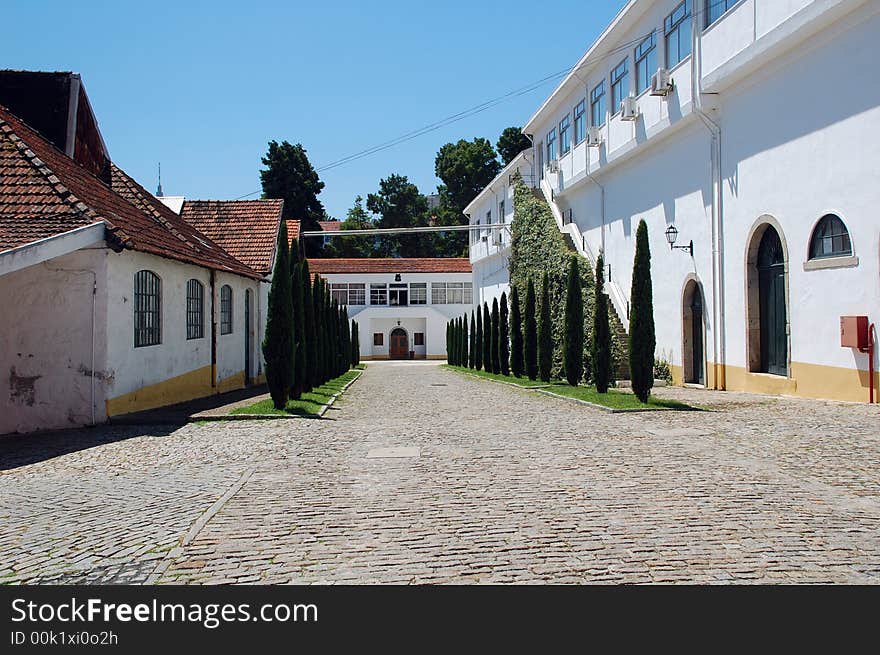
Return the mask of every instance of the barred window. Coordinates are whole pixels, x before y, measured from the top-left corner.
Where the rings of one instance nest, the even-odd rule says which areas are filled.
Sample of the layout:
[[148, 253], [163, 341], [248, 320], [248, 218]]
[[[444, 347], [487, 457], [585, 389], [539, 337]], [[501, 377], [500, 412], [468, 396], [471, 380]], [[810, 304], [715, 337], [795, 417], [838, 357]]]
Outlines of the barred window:
[[220, 300], [220, 330], [221, 334], [229, 334], [233, 332], [233, 316], [232, 289], [228, 284], [221, 287]]
[[813, 231], [810, 247], [810, 259], [818, 259], [822, 258], [848, 256], [852, 255], [852, 247], [849, 233], [844, 223], [837, 215], [827, 214], [820, 219]]
[[365, 290], [365, 284], [361, 283], [352, 283], [348, 285], [348, 305], [354, 306], [355, 305], [366, 305]]
[[186, 299], [186, 323], [187, 339], [198, 339], [204, 337], [204, 286], [199, 280], [191, 279], [187, 282]]
[[410, 305], [423, 305], [427, 304], [427, 283], [410, 283]]
[[388, 293], [386, 284], [370, 284], [370, 305], [388, 305]]
[[161, 280], [156, 274], [148, 270], [141, 270], [136, 273], [134, 279], [134, 347], [141, 347], [161, 344]]

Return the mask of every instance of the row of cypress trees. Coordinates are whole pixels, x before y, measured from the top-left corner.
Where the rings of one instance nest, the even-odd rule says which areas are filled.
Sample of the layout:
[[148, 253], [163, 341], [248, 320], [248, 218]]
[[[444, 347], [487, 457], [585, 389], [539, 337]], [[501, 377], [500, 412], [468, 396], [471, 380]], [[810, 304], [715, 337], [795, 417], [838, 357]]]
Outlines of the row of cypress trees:
[[301, 259], [297, 240], [288, 241], [286, 226], [283, 221], [278, 236], [276, 260], [268, 300], [266, 332], [262, 346], [266, 367], [267, 383], [275, 408], [284, 409], [288, 399], [296, 400], [309, 391], [344, 373], [359, 361], [356, 322], [349, 322], [347, 309], [331, 298], [329, 287], [319, 276], [312, 281], [307, 259]]
[[[539, 312], [533, 280], [528, 278], [523, 321], [517, 287], [511, 289], [512, 312], [508, 323], [507, 295], [502, 293], [500, 307], [497, 299], [493, 300], [491, 314], [486, 303], [471, 314], [470, 332], [466, 315], [449, 322], [447, 329], [447, 350], [450, 364], [516, 377], [526, 376], [531, 380], [550, 381], [553, 355], [553, 347], [548, 273], [542, 275]], [[632, 282], [629, 339], [629, 364], [633, 391], [643, 404], [647, 402], [652, 388], [655, 342], [650, 264], [650, 253], [646, 223], [642, 219], [637, 230]], [[583, 293], [577, 257], [572, 255], [567, 275], [563, 343], [563, 359], [565, 379], [569, 385], [577, 386], [585, 375], [583, 352], [585, 339]], [[611, 382], [612, 349], [607, 296], [604, 292], [604, 257], [600, 254], [596, 265], [592, 332], [590, 336], [590, 358], [592, 379], [599, 393], [606, 393]]]

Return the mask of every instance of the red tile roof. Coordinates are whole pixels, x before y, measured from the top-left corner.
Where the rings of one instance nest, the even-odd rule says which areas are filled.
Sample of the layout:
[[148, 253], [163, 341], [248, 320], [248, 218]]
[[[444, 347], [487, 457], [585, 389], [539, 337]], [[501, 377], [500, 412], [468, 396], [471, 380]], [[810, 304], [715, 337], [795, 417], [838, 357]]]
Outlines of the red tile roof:
[[264, 275], [270, 273], [274, 260], [275, 246], [280, 225], [283, 200], [185, 200], [180, 215], [188, 223], [204, 234], [237, 259]]
[[317, 258], [308, 260], [311, 272], [327, 274], [341, 273], [468, 273], [472, 271], [471, 264], [467, 258]]
[[258, 279], [260, 274], [237, 260], [170, 210], [116, 166], [111, 167], [110, 186], [82, 167], [21, 121], [4, 107], [0, 105], [0, 250], [12, 248], [101, 221], [106, 224], [106, 240], [115, 247], [124, 247], [209, 268], [231, 272]]
[[340, 231], [342, 223], [341, 221], [318, 221], [319, 225], [322, 231], [327, 231], [325, 232], [334, 231]]
[[286, 223], [288, 234], [289, 239], [292, 240], [299, 237], [301, 225], [301, 220], [286, 219], [285, 221]]

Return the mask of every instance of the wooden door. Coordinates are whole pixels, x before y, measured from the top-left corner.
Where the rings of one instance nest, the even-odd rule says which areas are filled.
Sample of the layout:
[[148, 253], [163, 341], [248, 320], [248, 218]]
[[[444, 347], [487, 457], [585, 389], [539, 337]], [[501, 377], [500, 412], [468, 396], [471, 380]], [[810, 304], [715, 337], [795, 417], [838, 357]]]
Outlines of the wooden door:
[[758, 259], [761, 360], [761, 371], [784, 376], [788, 375], [787, 356], [787, 313], [785, 291], [784, 255], [780, 239], [775, 229], [768, 227], [759, 246]]
[[409, 358], [409, 352], [408, 339], [405, 330], [397, 328], [391, 332], [389, 342], [389, 355], [391, 359], [405, 359]]

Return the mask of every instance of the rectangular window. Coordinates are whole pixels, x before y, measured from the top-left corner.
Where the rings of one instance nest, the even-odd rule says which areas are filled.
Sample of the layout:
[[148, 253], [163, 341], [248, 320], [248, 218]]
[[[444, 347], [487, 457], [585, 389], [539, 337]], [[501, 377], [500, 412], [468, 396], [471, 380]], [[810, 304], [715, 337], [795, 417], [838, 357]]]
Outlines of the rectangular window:
[[424, 346], [424, 333], [420, 332], [416, 332], [415, 334], [414, 332], [414, 345], [417, 346]]
[[583, 141], [586, 135], [585, 130], [585, 100], [583, 100], [574, 107], [574, 123], [573, 136], [575, 145], [576, 145]]
[[233, 333], [232, 302], [232, 288], [228, 285], [221, 286], [220, 301], [220, 331], [221, 335]]
[[384, 333], [378, 332], [373, 334], [373, 346], [384, 346]]
[[[492, 222], [492, 214], [490, 209], [486, 214], [486, 218], [485, 223], [488, 227]], [[480, 232], [481, 236], [489, 234], [490, 230], [491, 229], [487, 227], [486, 229]]]
[[472, 283], [468, 282], [449, 282], [447, 283], [432, 283], [432, 302], [435, 304], [472, 304]]
[[506, 222], [505, 218], [506, 214], [505, 201], [499, 201], [499, 222], [502, 223]]
[[705, 27], [708, 27], [716, 21], [734, 5], [739, 0], [704, 0], [705, 6], [705, 14], [706, 20]]
[[548, 163], [556, 159], [557, 158], [556, 153], [556, 128], [552, 128], [547, 135], [547, 157]]
[[611, 96], [612, 110], [615, 114], [621, 110], [620, 106], [624, 98], [628, 96], [630, 89], [628, 73], [628, 59], [623, 59], [611, 72], [610, 80], [611, 82]]
[[446, 304], [447, 302], [446, 283], [431, 283], [432, 295], [432, 304]]
[[688, 0], [684, 0], [664, 19], [665, 55], [665, 66], [670, 69], [674, 67], [691, 53], [691, 24]]
[[156, 345], [161, 343], [161, 282], [159, 277], [149, 270], [142, 270], [135, 273], [134, 284], [134, 346], [138, 347]]
[[389, 290], [389, 305], [394, 306], [408, 306], [408, 284], [391, 284]]
[[361, 283], [352, 283], [348, 285], [348, 305], [352, 306], [357, 305], [366, 305], [365, 288], [365, 284]]
[[204, 315], [204, 288], [201, 282], [195, 279], [190, 279], [187, 284], [186, 317], [186, 321], [187, 339], [198, 339], [203, 337]]
[[410, 304], [415, 305], [423, 305], [427, 304], [427, 283], [411, 283], [409, 287], [410, 295]]
[[570, 133], [570, 116], [566, 115], [559, 124], [560, 146], [561, 155], [567, 154], [570, 150], [571, 146]]
[[640, 94], [647, 89], [650, 88], [652, 76], [657, 69], [657, 58], [655, 34], [653, 31], [650, 36], [641, 42], [635, 50], [636, 93]]
[[344, 284], [333, 283], [331, 286], [331, 298], [336, 301], [339, 305], [348, 305], [348, 284]]
[[370, 305], [388, 305], [388, 293], [386, 284], [370, 284]]
[[598, 127], [604, 124], [606, 120], [606, 103], [605, 98], [606, 92], [604, 80], [593, 88], [590, 95], [591, 119], [591, 126]]

